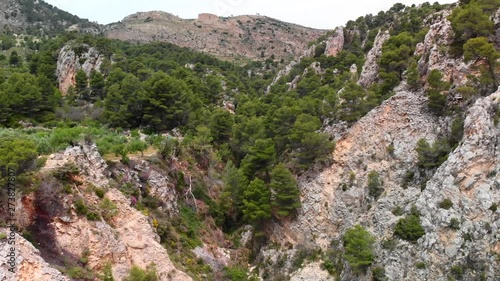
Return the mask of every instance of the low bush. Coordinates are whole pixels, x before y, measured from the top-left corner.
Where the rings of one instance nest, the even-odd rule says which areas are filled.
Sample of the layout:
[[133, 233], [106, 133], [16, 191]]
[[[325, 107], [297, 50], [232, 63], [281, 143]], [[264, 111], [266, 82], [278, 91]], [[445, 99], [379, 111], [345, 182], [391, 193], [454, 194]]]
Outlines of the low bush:
[[401, 219], [397, 223], [395, 227], [394, 235], [404, 240], [412, 242], [416, 242], [419, 238], [425, 235], [425, 231], [421, 225], [419, 217], [415, 215], [410, 215], [406, 217]]
[[439, 203], [439, 208], [446, 209], [446, 210], [450, 209], [453, 205], [453, 202], [448, 198], [444, 199]]

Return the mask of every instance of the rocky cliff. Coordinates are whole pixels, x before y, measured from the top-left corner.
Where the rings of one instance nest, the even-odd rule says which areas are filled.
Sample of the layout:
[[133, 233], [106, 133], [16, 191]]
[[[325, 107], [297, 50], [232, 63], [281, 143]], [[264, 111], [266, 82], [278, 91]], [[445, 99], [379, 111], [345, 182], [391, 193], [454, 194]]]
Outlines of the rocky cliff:
[[60, 50], [57, 63], [56, 75], [58, 80], [59, 88], [62, 94], [66, 94], [69, 88], [75, 86], [76, 82], [75, 80], [78, 70], [83, 70], [89, 78], [92, 70], [99, 71], [105, 57], [99, 53], [95, 48], [83, 45], [78, 48], [84, 50], [80, 54], [76, 54], [74, 49], [71, 45], [66, 45]]
[[184, 47], [205, 52], [226, 59], [234, 60], [244, 58], [258, 60], [264, 60], [273, 56], [278, 60], [282, 58], [288, 59], [299, 57], [307, 48], [307, 44], [327, 32], [326, 31], [309, 28], [276, 20], [268, 17], [255, 15], [241, 16], [224, 18], [209, 14], [200, 14], [197, 19], [182, 19], [166, 12], [152, 11], [154, 12], [137, 13], [126, 17], [120, 22], [107, 26], [105, 32], [108, 37], [122, 40], [143, 42], [160, 41], [169, 42]]
[[[297, 256], [297, 249], [314, 249], [318, 247], [325, 251], [342, 252], [342, 237], [346, 230], [357, 224], [364, 225], [376, 238], [375, 260], [373, 268], [382, 266], [386, 280], [450, 280], [458, 276], [464, 280], [496, 280], [500, 273], [499, 255], [500, 249], [498, 230], [500, 218], [495, 207], [500, 198], [499, 158], [500, 144], [498, 140], [500, 129], [496, 117], [500, 102], [500, 90], [477, 99], [465, 114], [464, 135], [457, 148], [452, 151], [445, 162], [431, 176], [419, 169], [415, 147], [420, 138], [432, 143], [441, 136], [448, 134], [450, 119], [445, 117], [437, 117], [429, 112], [424, 91], [410, 91], [404, 80], [395, 90], [395, 94], [345, 131], [331, 131], [337, 140], [332, 164], [321, 171], [308, 173], [300, 178], [302, 205], [297, 220], [289, 225], [279, 225], [274, 228], [275, 242], [282, 245], [283, 249], [280, 253], [269, 249], [263, 250], [263, 256], [271, 259], [285, 256]], [[460, 57], [453, 57], [444, 50], [453, 43], [453, 31], [448, 18], [450, 11], [444, 10], [426, 19], [429, 30], [423, 42], [417, 45], [416, 55], [420, 55], [419, 70], [423, 78], [434, 68], [443, 73], [443, 80], [451, 84], [453, 88], [465, 85], [477, 72]], [[395, 226], [402, 216], [418, 212], [426, 234], [414, 243], [393, 238]], [[384, 41], [389, 38], [389, 32], [378, 32], [373, 48], [369, 52], [358, 83], [365, 87], [377, 81], [377, 63]], [[371, 274], [361, 275], [354, 273], [344, 261], [337, 276], [341, 280], [372, 280]], [[378, 199], [370, 195], [368, 178], [370, 173], [376, 173], [380, 178], [383, 191]], [[297, 270], [291, 276], [300, 276], [300, 280], [316, 280], [317, 272], [325, 272], [323, 268], [311, 273], [304, 269]], [[444, 200], [451, 202], [451, 208], [441, 206]], [[316, 266], [314, 262], [305, 268]], [[290, 244], [294, 245], [294, 250], [290, 250]]]
[[[159, 280], [192, 280], [187, 274], [178, 270], [172, 263], [166, 250], [162, 245], [150, 218], [131, 206], [131, 200], [114, 188], [109, 188], [109, 179], [111, 175], [108, 167], [99, 154], [95, 145], [84, 144], [80, 146], [70, 147], [63, 152], [52, 155], [43, 169], [45, 179], [36, 193], [20, 199], [19, 206], [22, 214], [30, 214], [21, 227], [27, 228], [36, 235], [41, 253], [28, 242], [20, 238], [19, 257], [17, 261], [20, 265], [16, 275], [8, 275], [6, 280], [69, 280], [53, 267], [64, 268], [68, 262], [83, 256], [86, 260], [85, 265], [94, 272], [102, 272], [107, 264], [111, 265], [113, 275], [116, 281], [126, 277], [133, 265], [145, 268], [154, 264]], [[105, 199], [111, 201], [116, 207], [116, 212], [108, 219], [90, 220], [77, 214], [75, 199], [80, 198], [89, 206], [98, 205], [101, 199], [94, 194], [93, 189], [98, 187], [106, 189]], [[76, 165], [80, 172], [72, 192], [65, 194], [58, 191], [59, 185], [50, 175], [55, 171], [70, 164]], [[148, 178], [155, 191], [163, 195], [167, 203], [170, 197], [175, 195], [175, 191], [170, 186], [159, 183], [153, 172]], [[9, 247], [2, 239], [2, 247]], [[169, 197], [165, 194], [174, 194]]]

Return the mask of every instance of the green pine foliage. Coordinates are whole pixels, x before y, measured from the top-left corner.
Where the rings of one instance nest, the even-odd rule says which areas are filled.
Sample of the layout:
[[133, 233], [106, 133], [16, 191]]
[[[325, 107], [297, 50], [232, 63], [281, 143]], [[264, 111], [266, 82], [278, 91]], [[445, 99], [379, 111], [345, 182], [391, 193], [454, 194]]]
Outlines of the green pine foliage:
[[379, 173], [375, 171], [371, 171], [368, 175], [368, 187], [369, 195], [375, 199], [376, 201], [380, 196], [384, 190], [382, 187], [382, 184], [379, 175]]
[[257, 178], [258, 179], [253, 180], [245, 190], [243, 194], [243, 202], [242, 211], [244, 220], [254, 225], [258, 229], [262, 229], [263, 225], [271, 216], [271, 193], [269, 189], [263, 181]]
[[32, 141], [18, 138], [10, 137], [0, 137], [0, 168], [5, 171], [8, 169], [15, 171], [16, 174], [23, 173], [33, 168], [36, 159], [38, 155], [35, 144]]
[[151, 267], [150, 267], [145, 270], [135, 265], [130, 269], [128, 276], [124, 278], [124, 281], [156, 281], [160, 279], [157, 275], [155, 266]]
[[275, 215], [280, 218], [288, 217], [296, 214], [297, 210], [300, 206], [300, 191], [298, 187], [297, 182], [294, 176], [290, 170], [288, 170], [284, 164], [280, 163], [274, 167], [271, 173], [271, 178], [270, 187], [272, 194], [272, 206], [274, 210]]
[[420, 222], [420, 218], [416, 215], [412, 214], [400, 219], [395, 226], [394, 235], [400, 238], [411, 242], [415, 242], [421, 237], [425, 235], [425, 231]]
[[446, 160], [451, 149], [446, 139], [439, 139], [431, 145], [424, 139], [420, 139], [417, 143], [416, 150], [418, 154], [418, 161], [417, 165], [421, 168], [428, 169], [432, 169], [438, 167]]
[[375, 237], [363, 227], [359, 225], [357, 225], [347, 230], [344, 236], [344, 249], [345, 247], [344, 257], [349, 263], [349, 264], [355, 273], [364, 273], [373, 262], [375, 258], [374, 253], [374, 249]]

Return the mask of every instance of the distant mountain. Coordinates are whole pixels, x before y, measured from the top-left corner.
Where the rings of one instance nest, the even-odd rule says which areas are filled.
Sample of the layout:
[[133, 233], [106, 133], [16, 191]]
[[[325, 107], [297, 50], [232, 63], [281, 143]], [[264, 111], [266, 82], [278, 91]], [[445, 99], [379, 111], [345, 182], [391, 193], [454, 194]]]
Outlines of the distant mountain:
[[139, 42], [162, 41], [167, 42], [212, 54], [221, 58], [233, 60], [240, 59], [251, 59], [264, 60], [273, 56], [277, 59], [286, 58], [295, 58], [301, 55], [307, 49], [308, 43], [315, 40], [326, 33], [326, 30], [315, 29], [284, 22], [264, 16], [252, 15], [229, 17], [220, 17], [210, 14], [200, 14], [197, 19], [183, 19], [168, 13], [157, 11], [137, 13], [126, 17], [123, 21], [105, 26], [105, 34], [110, 38]]
[[82, 19], [65, 11], [59, 9], [41, 0], [0, 0], [0, 30], [20, 33], [39, 34], [41, 29], [46, 34], [55, 34], [63, 31], [69, 28], [94, 33], [98, 33], [100, 29], [99, 25], [91, 22], [86, 19]]

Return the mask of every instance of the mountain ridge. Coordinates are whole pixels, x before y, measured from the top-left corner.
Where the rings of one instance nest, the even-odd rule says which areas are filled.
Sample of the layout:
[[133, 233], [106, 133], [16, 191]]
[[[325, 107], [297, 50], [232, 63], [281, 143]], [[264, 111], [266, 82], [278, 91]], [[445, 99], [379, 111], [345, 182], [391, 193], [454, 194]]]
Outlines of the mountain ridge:
[[138, 12], [126, 17], [120, 22], [110, 24], [104, 27], [104, 32], [108, 38], [139, 42], [163, 41], [205, 52], [223, 58], [233, 60], [240, 58], [259, 60], [263, 60], [273, 57], [278, 60], [282, 58], [289, 60], [300, 56], [307, 49], [308, 43], [326, 34], [327, 30], [314, 29], [282, 21], [265, 16], [255, 15], [245, 15], [230, 17], [220, 17], [207, 13], [200, 13], [197, 19], [182, 19], [170, 13], [161, 11]]

